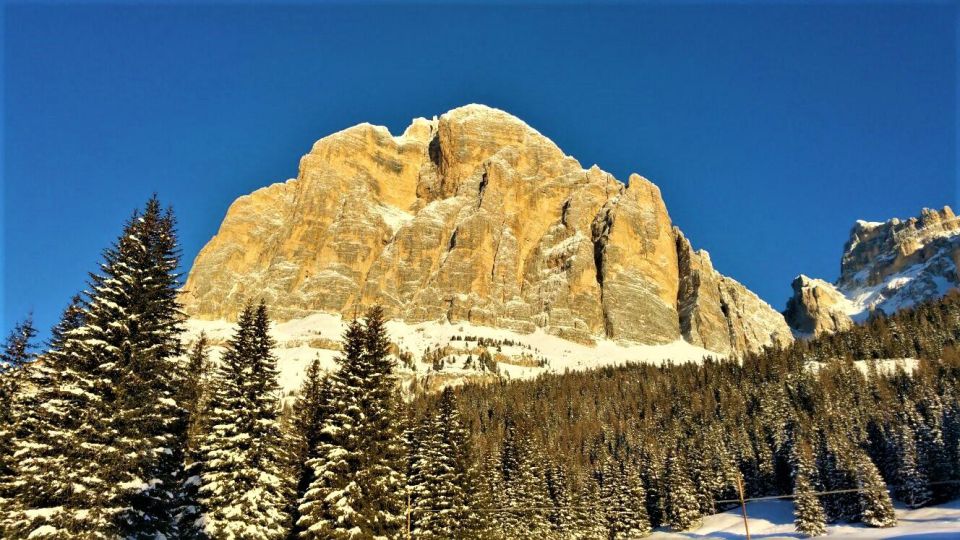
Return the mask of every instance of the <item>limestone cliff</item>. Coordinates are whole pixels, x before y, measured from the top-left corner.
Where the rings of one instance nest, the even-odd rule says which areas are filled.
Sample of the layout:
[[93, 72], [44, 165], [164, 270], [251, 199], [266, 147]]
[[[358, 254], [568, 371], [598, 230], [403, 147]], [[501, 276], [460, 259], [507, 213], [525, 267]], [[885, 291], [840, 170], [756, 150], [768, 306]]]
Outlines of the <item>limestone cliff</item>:
[[184, 289], [183, 299], [188, 315], [202, 319], [234, 318], [243, 301], [263, 298], [282, 321], [322, 311], [351, 316], [364, 306], [379, 302], [396, 318], [412, 322], [444, 319], [530, 332], [539, 327], [555, 335], [586, 343], [599, 336], [636, 343], [657, 344], [683, 339], [721, 353], [739, 353], [792, 338], [782, 316], [736, 282], [715, 272], [705, 252], [695, 252], [672, 223], [657, 186], [635, 174], [624, 184], [595, 166], [586, 170], [545, 137], [508, 113], [476, 104], [455, 109], [433, 120], [416, 119], [401, 136], [393, 136], [384, 128], [363, 123], [319, 140], [301, 160], [298, 177], [239, 198], [229, 209], [219, 231], [197, 256]]
[[895, 218], [882, 223], [858, 221], [852, 228], [842, 256], [840, 277], [834, 284], [800, 275], [793, 283], [794, 296], [789, 300], [785, 315], [791, 326], [799, 332], [817, 334], [841, 330], [867, 318], [872, 310], [882, 310], [888, 314], [943, 295], [960, 283], [960, 221], [948, 206], [941, 210], [923, 209], [920, 216], [902, 220]]

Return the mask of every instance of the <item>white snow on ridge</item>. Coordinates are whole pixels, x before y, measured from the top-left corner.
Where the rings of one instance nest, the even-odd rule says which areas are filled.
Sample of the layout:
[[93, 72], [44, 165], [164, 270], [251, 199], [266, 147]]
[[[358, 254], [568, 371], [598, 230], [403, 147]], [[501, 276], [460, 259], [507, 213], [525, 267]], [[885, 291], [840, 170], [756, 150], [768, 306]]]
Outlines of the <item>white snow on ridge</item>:
[[[662, 363], [666, 361], [683, 362], [698, 362], [708, 355], [718, 359], [724, 356], [680, 340], [662, 345], [621, 344], [608, 339], [598, 339], [594, 346], [576, 343], [538, 330], [530, 335], [508, 330], [474, 325], [466, 322], [452, 323], [441, 321], [412, 324], [391, 320], [386, 324], [391, 340], [403, 352], [410, 352], [416, 363], [416, 373], [421, 376], [432, 372], [429, 364], [420, 361], [425, 350], [448, 346], [456, 348], [475, 347], [476, 343], [453, 338], [473, 337], [515, 344], [502, 344], [498, 352], [508, 357], [547, 361], [546, 367], [534, 367], [501, 361], [498, 365], [500, 373], [513, 379], [531, 378], [543, 373], [589, 369], [632, 362]], [[271, 334], [277, 342], [276, 353], [281, 386], [285, 392], [296, 390], [310, 361], [316, 358], [327, 371], [335, 369], [335, 360], [339, 353], [335, 348], [340, 342], [347, 323], [338, 314], [316, 313], [304, 318], [276, 323], [272, 326]], [[211, 321], [192, 319], [186, 323], [187, 340], [192, 341], [203, 331], [210, 340], [214, 359], [224, 351], [222, 345], [233, 335], [235, 324], [221, 320]], [[451, 364], [439, 373], [466, 377], [481, 374], [477, 371], [460, 369], [468, 353], [450, 355]]]
[[[853, 540], [955, 540], [960, 538], [960, 499], [940, 505], [912, 510], [897, 505], [896, 511], [898, 522], [897, 526], [885, 529], [870, 528], [860, 524], [836, 524], [827, 526], [827, 535], [817, 538], [839, 538]], [[747, 504], [748, 525], [752, 537], [771, 540], [804, 538], [794, 529], [793, 502], [788, 500], [754, 501]], [[727, 540], [745, 538], [743, 518], [739, 508], [706, 517], [701, 527], [692, 531], [675, 533], [659, 529], [647, 538], [662, 540], [670, 539]]]

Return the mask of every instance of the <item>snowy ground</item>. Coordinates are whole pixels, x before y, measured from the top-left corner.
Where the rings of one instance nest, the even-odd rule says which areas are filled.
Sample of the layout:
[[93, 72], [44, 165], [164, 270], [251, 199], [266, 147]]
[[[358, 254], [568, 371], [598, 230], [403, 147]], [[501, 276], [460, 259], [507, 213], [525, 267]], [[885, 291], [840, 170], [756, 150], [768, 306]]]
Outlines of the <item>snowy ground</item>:
[[[887, 529], [869, 528], [859, 524], [841, 524], [828, 526], [827, 536], [820, 538], [838, 538], [854, 540], [892, 539], [905, 540], [960, 540], [960, 499], [945, 504], [913, 510], [897, 506], [898, 526]], [[747, 505], [748, 522], [752, 539], [760, 540], [789, 539], [804, 538], [794, 531], [793, 502], [788, 500], [752, 502]], [[709, 539], [724, 540], [745, 538], [744, 527], [740, 510], [736, 509], [706, 517], [701, 527], [691, 532], [675, 533], [659, 530], [649, 537], [656, 539]]]
[[[701, 361], [704, 356], [723, 357], [715, 353], [682, 341], [661, 345], [629, 345], [598, 338], [596, 345], [584, 345], [547, 334], [541, 330], [528, 334], [464, 323], [433, 322], [410, 324], [399, 321], [389, 321], [388, 328], [391, 340], [402, 351], [410, 353], [416, 362], [416, 374], [421, 377], [430, 374], [430, 364], [419, 361], [426, 350], [438, 347], [457, 349], [444, 356], [447, 362], [441, 372], [444, 377], [463, 380], [483, 374], [475, 370], [461, 369], [469, 353], [476, 359], [477, 342], [463, 341], [464, 336], [514, 342], [489, 351], [500, 355], [499, 370], [502, 375], [512, 378], [531, 378], [546, 372], [560, 372], [635, 362], [659, 363], [668, 360], [678, 362]], [[335, 359], [339, 353], [334, 347], [340, 342], [346, 324], [339, 315], [317, 313], [304, 318], [273, 324], [271, 332], [276, 341], [281, 386], [287, 391], [297, 389], [307, 366], [315, 357], [324, 369], [330, 370], [335, 367]], [[231, 337], [235, 328], [233, 323], [221, 320], [209, 321], [191, 319], [187, 323], [188, 342], [204, 331], [212, 343], [215, 359], [222, 351], [221, 344]], [[531, 361], [545, 360], [546, 365], [540, 368], [527, 365]]]

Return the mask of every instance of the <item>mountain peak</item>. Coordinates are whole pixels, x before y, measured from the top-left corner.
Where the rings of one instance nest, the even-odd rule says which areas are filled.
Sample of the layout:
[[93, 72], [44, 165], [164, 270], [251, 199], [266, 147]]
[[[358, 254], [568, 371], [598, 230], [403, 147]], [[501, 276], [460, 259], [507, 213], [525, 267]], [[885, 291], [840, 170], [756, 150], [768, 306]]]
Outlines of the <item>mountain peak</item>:
[[960, 284], [960, 221], [948, 205], [939, 210], [927, 208], [922, 209], [919, 216], [906, 219], [893, 218], [883, 222], [857, 221], [852, 228], [841, 259], [841, 275], [835, 284], [816, 279], [799, 287], [794, 282], [794, 295], [788, 304], [787, 319], [798, 331], [819, 333], [839, 330], [867, 317], [872, 310], [878, 309], [888, 313], [942, 296], [950, 289]]
[[680, 242], [657, 186], [638, 175], [631, 175], [628, 187], [597, 167], [586, 170], [548, 139], [516, 117], [490, 107], [471, 103], [430, 119], [415, 119], [402, 135], [394, 136], [385, 128], [364, 123], [323, 138], [301, 159], [298, 179], [256, 191], [232, 204], [216, 236], [201, 250], [190, 272], [183, 297], [186, 312], [198, 319], [231, 319], [246, 300], [264, 299], [280, 320], [298, 319], [319, 312], [349, 316], [366, 306], [380, 302], [393, 317], [412, 323], [431, 321], [464, 322], [528, 333], [539, 330], [583, 344], [606, 338], [620, 343], [666, 344], [681, 340], [721, 353], [739, 353], [792, 339], [783, 318], [740, 284], [717, 273], [706, 254], [693, 251], [686, 239]]

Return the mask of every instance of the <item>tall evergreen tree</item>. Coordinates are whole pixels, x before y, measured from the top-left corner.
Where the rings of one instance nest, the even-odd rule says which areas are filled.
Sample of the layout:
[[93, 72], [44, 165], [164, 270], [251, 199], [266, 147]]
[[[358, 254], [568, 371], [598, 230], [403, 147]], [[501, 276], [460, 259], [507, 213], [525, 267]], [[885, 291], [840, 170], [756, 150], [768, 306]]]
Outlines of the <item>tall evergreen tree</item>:
[[929, 481], [918, 458], [914, 431], [907, 423], [903, 423], [896, 435], [895, 444], [897, 463], [896, 467], [897, 497], [911, 508], [917, 508], [929, 502], [932, 496], [929, 486]]
[[794, 511], [796, 531], [808, 537], [820, 536], [826, 533], [826, 516], [821, 505], [814, 492], [816, 470], [812, 452], [809, 446], [804, 440], [793, 445], [791, 452], [791, 459], [793, 467], [794, 487], [793, 487], [795, 507]]
[[[91, 274], [89, 291], [83, 305], [82, 325], [67, 332], [42, 362], [56, 372], [56, 385], [38, 393], [60, 442], [49, 440], [37, 447], [31, 446], [41, 434], [24, 433], [19, 445], [42, 449], [21, 475], [42, 474], [48, 466], [60, 466], [62, 479], [44, 487], [43, 497], [19, 497], [21, 516], [56, 515], [46, 530], [81, 532], [89, 536], [147, 538], [175, 534], [173, 511], [177, 489], [176, 480], [184, 438], [184, 414], [177, 401], [180, 323], [182, 316], [177, 301], [179, 256], [172, 210], [163, 211], [155, 196], [127, 222], [117, 242], [104, 251], [99, 273]], [[18, 520], [19, 526], [29, 526], [29, 520]], [[54, 503], [54, 508], [34, 506]]]
[[645, 504], [646, 494], [637, 472], [631, 463], [622, 463], [614, 456], [610, 456], [606, 459], [602, 472], [602, 499], [607, 525], [607, 537], [612, 540], [636, 538], [648, 535], [651, 529]]
[[479, 538], [482, 533], [481, 522], [472, 512], [477, 503], [475, 491], [476, 482], [468, 451], [468, 435], [461, 423], [453, 392], [449, 388], [443, 391], [433, 414], [427, 417], [421, 429], [414, 430], [414, 449], [411, 453], [409, 470], [408, 487], [411, 494], [412, 518], [411, 532], [417, 538]]
[[294, 405], [292, 414], [293, 448], [291, 459], [296, 473], [297, 481], [295, 499], [291, 512], [294, 517], [294, 536], [299, 535], [300, 530], [296, 524], [299, 520], [299, 511], [296, 504], [303, 496], [316, 479], [313, 475], [314, 470], [309, 464], [317, 457], [319, 444], [322, 436], [321, 432], [327, 417], [331, 411], [330, 379], [323, 374], [318, 360], [313, 360], [308, 366]]
[[266, 307], [262, 302], [257, 308], [247, 305], [239, 315], [236, 333], [228, 343], [213, 379], [207, 414], [209, 427], [201, 448], [201, 481], [199, 496], [206, 535], [215, 538], [259, 538], [276, 539], [286, 537], [289, 527], [288, 506], [293, 487], [287, 472], [279, 421], [279, 396], [275, 358], [272, 353], [273, 341], [269, 334], [269, 320]]
[[0, 536], [15, 538], [41, 534], [53, 538], [66, 538], [74, 529], [70, 509], [77, 506], [74, 497], [83, 495], [82, 484], [77, 483], [76, 432], [93, 397], [87, 390], [93, 384], [80, 375], [81, 361], [74, 353], [75, 343], [70, 333], [83, 325], [85, 314], [80, 296], [75, 296], [52, 331], [49, 350], [42, 355], [42, 360], [28, 365], [25, 380], [34, 391], [16, 393], [14, 406], [18, 413], [14, 419], [12, 449], [17, 458], [12, 464], [13, 474], [3, 488], [10, 497], [10, 503], [0, 515]]
[[354, 320], [345, 332], [343, 353], [338, 359], [339, 369], [330, 377], [330, 412], [324, 420], [317, 446], [317, 456], [308, 462], [313, 480], [300, 500], [298, 526], [300, 538], [326, 539], [388, 537], [396, 536], [404, 526], [406, 502], [404, 467], [403, 419], [398, 391], [392, 375], [393, 362], [389, 355], [389, 344], [382, 310], [376, 307], [366, 313], [364, 324]]
[[698, 528], [701, 522], [701, 516], [694, 486], [688, 475], [685, 461], [678, 451], [673, 451], [668, 459], [667, 472], [666, 514], [667, 522], [674, 531], [684, 531]]
[[179, 487], [176, 477], [182, 458], [186, 427], [184, 409], [178, 401], [181, 345], [179, 339], [183, 317], [177, 299], [179, 287], [179, 251], [173, 213], [162, 209], [155, 195], [147, 203], [143, 211], [135, 213], [114, 245], [105, 251], [100, 273], [92, 273], [84, 326], [76, 330], [85, 354], [90, 358], [98, 376], [93, 390], [99, 397], [99, 408], [84, 437], [94, 454], [88, 463], [90, 477], [103, 480], [98, 490], [101, 496], [96, 515], [122, 536], [144, 538], [173, 535], [173, 514]]
[[895, 526], [897, 522], [893, 505], [885, 484], [878, 470], [865, 452], [859, 452], [857, 456], [857, 487], [862, 490], [859, 494], [860, 502], [860, 520], [868, 526], [884, 528]]
[[205, 538], [203, 523], [198, 492], [201, 481], [202, 463], [201, 443], [209, 425], [204, 414], [208, 397], [204, 389], [210, 382], [210, 367], [208, 339], [202, 332], [189, 352], [183, 377], [183, 386], [178, 400], [185, 406], [187, 417], [187, 433], [182, 472], [179, 476], [181, 482], [177, 518], [179, 537], [187, 539]]
[[541, 464], [543, 460], [542, 456], [536, 456], [529, 433], [519, 429], [512, 419], [508, 417], [504, 425], [505, 434], [500, 459], [500, 472], [503, 479], [503, 505], [511, 510], [502, 513], [500, 517], [502, 531], [508, 538], [540, 538], [549, 534], [551, 527], [548, 519], [550, 504]]
[[13, 439], [18, 415], [27, 413], [19, 409], [25, 404], [18, 403], [17, 396], [29, 375], [26, 368], [35, 359], [33, 338], [37, 335], [33, 326], [32, 317], [28, 316], [24, 321], [17, 323], [0, 350], [0, 516], [4, 513], [13, 494], [9, 490], [11, 482], [15, 481]]

